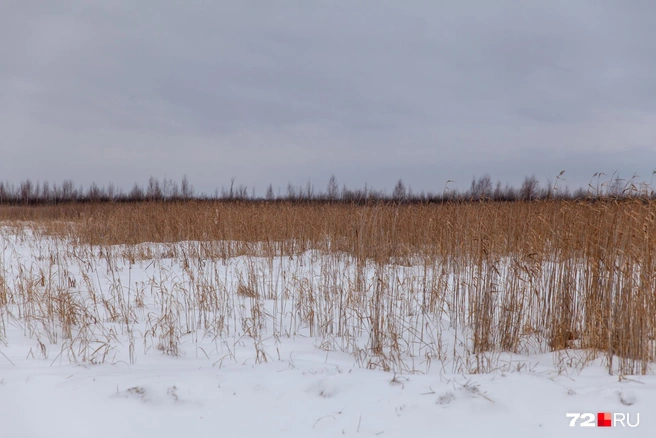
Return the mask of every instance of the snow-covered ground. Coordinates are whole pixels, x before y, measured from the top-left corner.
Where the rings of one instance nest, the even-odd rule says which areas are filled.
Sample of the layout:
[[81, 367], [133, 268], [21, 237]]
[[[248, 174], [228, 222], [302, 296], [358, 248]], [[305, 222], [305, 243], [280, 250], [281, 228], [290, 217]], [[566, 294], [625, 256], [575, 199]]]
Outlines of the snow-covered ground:
[[[349, 435], [395, 437], [474, 436], [522, 437], [539, 436], [656, 436], [656, 376], [610, 376], [604, 359], [576, 349], [550, 353], [526, 347], [523, 354], [498, 353], [474, 356], [458, 338], [464, 335], [450, 324], [450, 299], [428, 304], [418, 291], [422, 282], [438, 277], [417, 267], [398, 267], [381, 273], [371, 266], [358, 267], [347, 258], [330, 258], [314, 253], [280, 257], [239, 256], [226, 259], [206, 257], [214, 248], [198, 242], [130, 247], [90, 247], [2, 227], [0, 237], [0, 437], [145, 437], [334, 436]], [[585, 428], [571, 426], [567, 413], [628, 413], [628, 421], [638, 427]], [[379, 340], [383, 358], [372, 353], [372, 324], [395, 331], [394, 337], [383, 334]], [[382, 302], [370, 301], [383, 277], [389, 284]], [[363, 289], [362, 303], [344, 292], [347, 287]], [[421, 314], [417, 310], [435, 305], [437, 310]], [[389, 313], [377, 315], [372, 303]]]
[[[652, 376], [620, 381], [594, 366], [580, 375], [558, 376], [545, 366], [528, 371], [465, 376], [444, 374], [400, 375], [352, 367], [354, 362], [342, 354], [321, 354], [307, 344], [290, 345], [291, 356], [263, 364], [231, 364], [219, 369], [205, 358], [174, 358], [159, 356], [132, 366], [123, 363], [87, 366], [28, 361], [12, 357], [15, 367], [3, 362], [1, 367], [0, 404], [0, 437], [137, 437], [290, 436], [295, 437], [349, 435], [407, 437], [459, 436], [540, 437], [587, 435], [653, 437], [655, 432], [656, 379]], [[583, 428], [570, 428], [566, 412], [630, 412], [631, 423], [640, 413], [640, 424], [635, 428], [616, 427], [592, 432]]]

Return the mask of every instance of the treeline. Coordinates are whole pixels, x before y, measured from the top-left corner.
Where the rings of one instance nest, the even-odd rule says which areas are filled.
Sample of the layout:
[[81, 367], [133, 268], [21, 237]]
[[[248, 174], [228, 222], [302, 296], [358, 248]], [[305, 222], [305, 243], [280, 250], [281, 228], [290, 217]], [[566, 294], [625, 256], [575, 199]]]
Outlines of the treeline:
[[603, 173], [596, 173], [587, 188], [579, 188], [574, 191], [562, 184], [562, 172], [556, 178], [543, 184], [534, 175], [526, 177], [520, 187], [504, 185], [499, 181], [495, 183], [489, 175], [474, 177], [468, 190], [461, 191], [448, 187], [454, 181], [447, 181], [441, 192], [415, 192], [401, 180], [397, 182], [391, 194], [365, 186], [361, 189], [350, 189], [344, 185], [340, 187], [334, 175], [330, 178], [325, 190], [316, 190], [310, 182], [303, 186], [287, 185], [286, 190], [275, 192], [273, 186], [269, 185], [264, 196], [256, 195], [255, 190], [244, 185], [236, 186], [233, 178], [229, 187], [217, 190], [211, 195], [196, 192], [186, 176], [179, 182], [166, 178], [160, 180], [152, 176], [145, 187], [135, 183], [131, 190], [125, 191], [113, 184], [102, 186], [93, 183], [87, 187], [77, 187], [71, 179], [58, 184], [26, 180], [17, 185], [0, 181], [0, 205], [49, 205], [67, 203], [129, 203], [149, 201], [208, 201], [241, 202], [352, 203], [361, 204], [381, 202], [430, 203], [461, 202], [506, 202], [554, 199], [573, 200], [582, 199], [623, 198], [644, 198], [655, 199], [656, 195], [650, 184], [638, 182], [636, 177], [626, 180], [614, 175], [607, 179]]

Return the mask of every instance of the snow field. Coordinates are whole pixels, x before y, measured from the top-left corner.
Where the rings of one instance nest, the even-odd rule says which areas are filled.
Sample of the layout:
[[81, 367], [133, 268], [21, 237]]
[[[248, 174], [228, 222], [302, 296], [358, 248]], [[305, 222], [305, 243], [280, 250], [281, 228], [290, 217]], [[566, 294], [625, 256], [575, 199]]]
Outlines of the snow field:
[[[551, 352], [540, 333], [527, 331], [516, 336], [516, 351], [474, 351], [471, 309], [481, 271], [453, 262], [386, 266], [360, 262], [345, 254], [323, 254], [315, 252], [264, 258], [253, 245], [252, 253], [226, 259], [213, 256], [225, 242], [187, 242], [96, 248], [9, 227], [0, 231], [0, 437], [235, 436], [436, 436], [452, 434], [514, 437], [595, 434], [655, 436], [655, 420], [649, 416], [656, 404], [656, 379], [653, 375], [635, 376], [609, 375], [607, 358], [589, 351], [573, 349]], [[622, 412], [641, 415], [637, 428], [584, 429], [570, 428], [566, 412]], [[488, 273], [497, 290], [531, 272], [514, 269], [517, 261], [500, 259]], [[526, 312], [520, 317], [522, 326], [539, 326], [539, 312]], [[528, 307], [537, 299], [530, 293], [516, 295]]]

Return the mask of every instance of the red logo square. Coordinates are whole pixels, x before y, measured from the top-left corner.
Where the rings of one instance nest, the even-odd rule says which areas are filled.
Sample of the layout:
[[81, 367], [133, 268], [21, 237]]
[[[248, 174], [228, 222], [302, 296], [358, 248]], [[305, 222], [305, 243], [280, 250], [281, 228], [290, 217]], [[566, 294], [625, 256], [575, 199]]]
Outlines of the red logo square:
[[598, 413], [597, 416], [597, 427], [611, 427], [612, 425], [612, 414], [610, 413]]

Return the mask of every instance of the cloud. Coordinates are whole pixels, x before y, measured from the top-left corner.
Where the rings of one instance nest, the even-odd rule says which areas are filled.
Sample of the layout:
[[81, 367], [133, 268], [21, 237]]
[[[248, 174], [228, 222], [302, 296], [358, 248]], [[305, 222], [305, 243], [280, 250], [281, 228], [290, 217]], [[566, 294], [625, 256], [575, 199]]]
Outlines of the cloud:
[[228, 183], [232, 176], [262, 192], [267, 185], [303, 184], [309, 179], [321, 187], [333, 172], [343, 183], [391, 189], [399, 177], [415, 188], [440, 191], [447, 178], [465, 182], [483, 173], [517, 185], [526, 174], [553, 176], [565, 168], [572, 184], [585, 184], [595, 171], [651, 174], [656, 130], [656, 33], [649, 19], [656, 11], [651, 2], [559, 1], [544, 3], [474, 1], [463, 3], [373, 1], [297, 2], [118, 1], [106, 3], [78, 0], [13, 2], [0, 19], [0, 123], [0, 178], [16, 181], [25, 178], [60, 180], [69, 177], [80, 183], [113, 181], [125, 187], [154, 175], [179, 178], [185, 172], [196, 186], [207, 191]]

